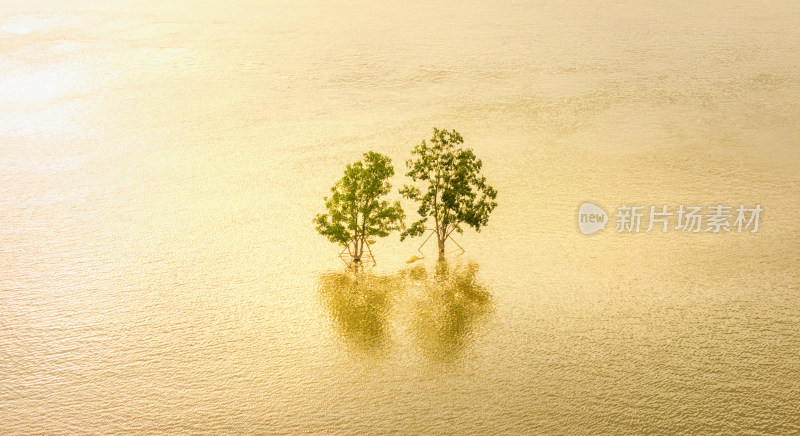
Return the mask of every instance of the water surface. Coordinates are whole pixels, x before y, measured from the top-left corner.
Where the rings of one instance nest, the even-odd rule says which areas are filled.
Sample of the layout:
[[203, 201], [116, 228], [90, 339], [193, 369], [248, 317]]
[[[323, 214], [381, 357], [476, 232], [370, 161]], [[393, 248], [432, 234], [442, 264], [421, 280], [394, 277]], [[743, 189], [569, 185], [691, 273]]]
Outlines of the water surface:
[[[800, 431], [800, 298], [797, 267], [800, 224], [800, 9], [780, 1], [688, 2], [415, 2], [160, 2], [10, 1], [0, 7], [0, 397], [0, 421], [5, 433], [138, 432], [376, 433], [718, 433], [787, 434]], [[314, 232], [311, 220], [345, 165], [370, 149], [390, 155], [398, 168], [395, 185], [405, 183], [401, 168], [412, 146], [430, 136], [432, 126], [458, 129], [484, 163], [484, 172], [500, 194], [488, 228], [458, 237], [466, 252], [443, 267], [428, 259], [406, 266], [421, 240], [400, 242], [393, 236], [373, 246], [379, 264], [366, 278], [345, 275], [335, 247]], [[588, 199], [612, 211], [619, 205], [759, 204], [765, 209], [758, 234], [618, 234], [607, 230], [587, 238], [577, 231], [575, 212]]]

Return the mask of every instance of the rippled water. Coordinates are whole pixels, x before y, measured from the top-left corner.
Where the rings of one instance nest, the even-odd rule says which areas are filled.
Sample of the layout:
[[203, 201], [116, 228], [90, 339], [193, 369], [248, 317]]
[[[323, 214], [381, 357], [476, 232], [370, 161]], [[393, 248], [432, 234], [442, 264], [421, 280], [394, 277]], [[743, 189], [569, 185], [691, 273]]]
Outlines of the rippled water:
[[[220, 2], [36, 2], [10, 0], [0, 6], [0, 423], [3, 433], [222, 432], [293, 433], [718, 433], [785, 434], [800, 432], [800, 298], [798, 280], [800, 213], [800, 11], [781, 2], [492, 2]], [[380, 264], [364, 277], [346, 274], [333, 246], [316, 234], [310, 221], [345, 165], [370, 149], [391, 155], [399, 169], [394, 185], [403, 184], [402, 165], [412, 145], [429, 136], [433, 126], [458, 129], [484, 162], [484, 173], [501, 194], [487, 229], [458, 237], [467, 252], [442, 266], [428, 260], [406, 265], [420, 242], [386, 238], [373, 247]], [[575, 212], [588, 199], [613, 212], [618, 205], [759, 204], [765, 209], [758, 234], [618, 234], [609, 229], [587, 238], [577, 231]]]

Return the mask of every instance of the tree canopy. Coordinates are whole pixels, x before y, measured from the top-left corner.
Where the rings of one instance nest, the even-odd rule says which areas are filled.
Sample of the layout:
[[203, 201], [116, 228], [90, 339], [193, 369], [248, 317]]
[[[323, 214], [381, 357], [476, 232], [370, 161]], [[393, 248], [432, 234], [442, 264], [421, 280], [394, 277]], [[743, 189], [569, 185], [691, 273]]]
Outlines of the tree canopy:
[[384, 237], [394, 230], [403, 230], [403, 222], [405, 215], [398, 200], [392, 203], [385, 199], [391, 188], [388, 179], [394, 175], [394, 168], [389, 157], [375, 152], [368, 152], [363, 154], [363, 160], [347, 165], [343, 177], [331, 188], [332, 196], [324, 198], [327, 213], [317, 214], [314, 220], [317, 231], [331, 241], [347, 248], [353, 261], [360, 262], [367, 244], [373, 243], [376, 237]]
[[481, 173], [482, 161], [476, 157], [471, 149], [461, 147], [464, 139], [456, 130], [435, 129], [429, 144], [424, 140], [413, 149], [412, 156], [406, 163], [409, 170], [407, 174], [414, 182], [421, 182], [422, 188], [412, 185], [406, 185], [400, 191], [403, 196], [419, 203], [418, 213], [422, 217], [402, 233], [401, 238], [423, 235], [429, 218], [433, 218], [433, 228], [437, 236], [440, 257], [444, 255], [445, 243], [453, 231], [462, 233], [464, 224], [478, 231], [488, 223], [489, 215], [496, 206], [497, 191], [486, 182], [486, 178]]

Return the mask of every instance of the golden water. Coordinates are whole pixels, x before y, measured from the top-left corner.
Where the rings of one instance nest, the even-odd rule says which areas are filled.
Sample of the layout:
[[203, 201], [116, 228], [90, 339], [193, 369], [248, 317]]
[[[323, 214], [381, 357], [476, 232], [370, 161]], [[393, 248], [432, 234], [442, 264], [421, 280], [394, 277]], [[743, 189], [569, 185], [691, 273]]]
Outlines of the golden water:
[[[1, 433], [121, 432], [402, 433], [800, 433], [800, 53], [800, 8], [779, 1], [463, 2], [220, 2], [6, 1], [0, 7], [0, 424]], [[484, 163], [484, 173], [499, 191], [498, 206], [484, 231], [458, 236], [467, 253], [439, 266], [429, 258], [407, 266], [420, 241], [380, 240], [373, 248], [380, 264], [364, 277], [345, 274], [335, 248], [314, 232], [311, 220], [345, 165], [370, 149], [392, 156], [402, 185], [402, 165], [413, 145], [430, 135], [432, 126], [458, 129]], [[613, 214], [618, 205], [762, 205], [764, 211], [757, 234], [615, 233], [612, 228], [588, 237], [578, 233], [575, 214], [583, 201], [594, 201]]]

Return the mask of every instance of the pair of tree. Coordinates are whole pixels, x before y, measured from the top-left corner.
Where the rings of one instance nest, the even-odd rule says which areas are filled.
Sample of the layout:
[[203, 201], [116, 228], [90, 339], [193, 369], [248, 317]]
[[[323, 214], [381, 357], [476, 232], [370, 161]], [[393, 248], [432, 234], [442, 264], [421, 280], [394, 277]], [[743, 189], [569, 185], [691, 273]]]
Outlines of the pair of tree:
[[391, 190], [389, 179], [395, 172], [389, 157], [373, 152], [365, 152], [363, 160], [347, 166], [343, 177], [331, 188], [332, 196], [325, 198], [327, 212], [316, 216], [314, 222], [319, 233], [346, 248], [354, 262], [361, 262], [365, 251], [376, 237], [384, 237], [394, 230], [402, 231], [401, 239], [422, 235], [432, 219], [432, 230], [437, 237], [439, 255], [444, 257], [446, 241], [454, 231], [462, 233], [465, 225], [479, 231], [487, 224], [489, 215], [496, 206], [497, 191], [486, 183], [486, 179], [481, 173], [482, 163], [469, 148], [462, 148], [463, 138], [457, 131], [435, 129], [429, 144], [424, 140], [412, 150], [412, 158], [406, 162], [408, 171], [406, 175], [419, 185], [405, 185], [400, 191], [401, 195], [419, 204], [418, 213], [421, 218], [406, 228], [404, 223], [405, 215], [399, 201], [391, 202], [385, 199]]

